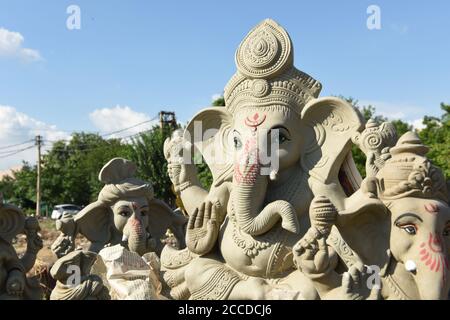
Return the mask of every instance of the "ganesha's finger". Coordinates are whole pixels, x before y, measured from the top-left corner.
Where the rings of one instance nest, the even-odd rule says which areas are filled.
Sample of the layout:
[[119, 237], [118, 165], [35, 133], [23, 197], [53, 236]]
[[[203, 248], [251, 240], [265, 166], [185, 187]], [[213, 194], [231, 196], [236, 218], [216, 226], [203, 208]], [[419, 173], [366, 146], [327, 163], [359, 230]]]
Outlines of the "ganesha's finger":
[[195, 228], [199, 228], [202, 227], [203, 223], [203, 219], [205, 210], [205, 203], [203, 202], [200, 207], [198, 211], [198, 214], [195, 223]]
[[198, 211], [197, 207], [189, 218], [188, 222], [187, 229], [193, 229], [194, 227], [194, 226], [198, 212]]
[[217, 223], [218, 219], [218, 206], [215, 204], [213, 204], [211, 210], [211, 220], [212, 222]]
[[329, 257], [328, 248], [326, 244], [325, 238], [322, 238], [317, 241], [318, 245], [318, 250], [315, 256], [315, 258], [316, 266], [321, 267], [323, 267], [327, 262], [328, 264]]
[[349, 273], [350, 272], [344, 272], [343, 276], [342, 277], [342, 282], [341, 282], [343, 290], [345, 294], [351, 294], [352, 292], [352, 278]]
[[307, 248], [310, 248], [310, 246], [309, 242], [308, 242], [303, 239], [302, 239], [294, 246], [293, 250], [298, 254], [302, 254]]
[[379, 285], [375, 284], [376, 285], [373, 285], [372, 289], [371, 289], [369, 297], [368, 296], [367, 300], [380, 300], [382, 299], [381, 292], [381, 287]]
[[312, 260], [315, 254], [314, 254], [313, 250], [309, 249], [311, 248], [306, 248], [303, 254], [302, 255], [303, 258], [308, 260]]
[[212, 203], [209, 201], [207, 201], [205, 205], [205, 209], [204, 218], [204, 222], [207, 222], [211, 217]]
[[358, 271], [358, 268], [354, 266], [351, 266], [348, 272], [350, 275], [354, 284], [356, 285], [360, 285], [361, 283], [361, 273], [359, 269]]

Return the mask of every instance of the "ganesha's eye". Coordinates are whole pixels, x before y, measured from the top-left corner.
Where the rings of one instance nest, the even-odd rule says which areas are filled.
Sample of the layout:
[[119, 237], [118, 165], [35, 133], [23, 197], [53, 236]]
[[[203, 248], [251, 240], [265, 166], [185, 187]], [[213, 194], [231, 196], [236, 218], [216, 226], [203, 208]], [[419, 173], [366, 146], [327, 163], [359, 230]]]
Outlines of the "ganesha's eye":
[[400, 225], [399, 227], [409, 234], [411, 235], [415, 235], [417, 233], [417, 229], [415, 225], [409, 224], [405, 225]]
[[128, 211], [120, 211], [119, 214], [120, 215], [124, 217], [128, 217], [129, 213]]
[[443, 232], [443, 236], [450, 236], [450, 225], [447, 225]]
[[234, 147], [237, 149], [240, 149], [242, 147], [242, 143], [240, 139], [238, 137], [234, 137], [233, 139], [234, 143]]
[[286, 141], [289, 140], [287, 136], [282, 133], [280, 133], [278, 138], [279, 144], [281, 144]]

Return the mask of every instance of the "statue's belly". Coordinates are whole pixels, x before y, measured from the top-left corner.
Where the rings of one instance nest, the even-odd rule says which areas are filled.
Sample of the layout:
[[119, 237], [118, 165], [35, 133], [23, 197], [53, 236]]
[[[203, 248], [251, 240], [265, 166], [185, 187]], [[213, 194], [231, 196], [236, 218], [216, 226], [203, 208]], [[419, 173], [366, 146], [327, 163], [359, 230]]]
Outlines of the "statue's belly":
[[[273, 269], [279, 269], [279, 261], [274, 261], [274, 253], [280, 254], [277, 257], [282, 259], [286, 252], [291, 250], [284, 247], [280, 242], [275, 240], [270, 241], [257, 241], [253, 238], [236, 230], [229, 220], [222, 228], [219, 240], [221, 253], [227, 265], [244, 274], [251, 276], [267, 278], [272, 277]], [[284, 265], [280, 267], [284, 270]]]

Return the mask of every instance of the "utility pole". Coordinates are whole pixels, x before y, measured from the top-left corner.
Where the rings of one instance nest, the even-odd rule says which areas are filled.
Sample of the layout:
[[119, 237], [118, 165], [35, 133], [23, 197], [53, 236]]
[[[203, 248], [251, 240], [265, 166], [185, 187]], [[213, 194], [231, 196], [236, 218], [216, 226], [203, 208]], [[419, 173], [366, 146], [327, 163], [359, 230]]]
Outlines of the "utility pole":
[[38, 154], [37, 163], [37, 176], [36, 197], [36, 211], [35, 216], [40, 217], [41, 197], [41, 152], [42, 140], [42, 136], [38, 135], [37, 135], [35, 139], [35, 143], [37, 147]]
[[177, 125], [176, 121], [175, 112], [164, 111], [160, 111], [159, 115], [160, 117], [160, 130], [162, 131], [165, 125], [169, 125], [170, 126], [174, 129], [176, 129]]

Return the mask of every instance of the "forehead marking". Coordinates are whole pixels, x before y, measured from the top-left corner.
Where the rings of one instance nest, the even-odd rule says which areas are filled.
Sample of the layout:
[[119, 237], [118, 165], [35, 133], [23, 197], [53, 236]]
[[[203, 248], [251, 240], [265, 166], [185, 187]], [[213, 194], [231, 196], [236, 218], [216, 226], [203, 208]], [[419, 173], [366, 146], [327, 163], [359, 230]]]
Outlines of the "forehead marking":
[[425, 210], [429, 213], [435, 215], [439, 212], [439, 208], [436, 204], [432, 203], [429, 203], [424, 205]]
[[252, 128], [253, 131], [256, 131], [257, 127], [261, 125], [266, 119], [266, 115], [264, 113], [261, 117], [257, 111], [252, 117], [248, 116], [247, 117], [245, 120], [245, 125]]

